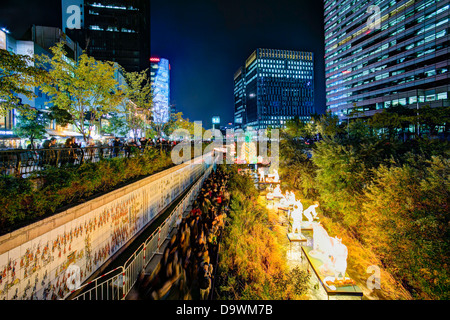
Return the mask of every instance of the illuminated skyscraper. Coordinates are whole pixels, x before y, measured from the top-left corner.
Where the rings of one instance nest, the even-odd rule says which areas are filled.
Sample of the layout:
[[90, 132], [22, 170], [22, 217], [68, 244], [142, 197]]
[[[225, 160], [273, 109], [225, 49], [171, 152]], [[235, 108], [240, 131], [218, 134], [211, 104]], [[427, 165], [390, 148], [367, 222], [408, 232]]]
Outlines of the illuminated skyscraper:
[[263, 129], [269, 127], [283, 127], [287, 120], [297, 117], [306, 121], [310, 119], [310, 115], [314, 112], [314, 75], [313, 52], [307, 52], [258, 48], [252, 53], [243, 66], [234, 74], [235, 128], [245, 128], [250, 126], [255, 129]]
[[153, 57], [150, 60], [150, 76], [152, 88], [153, 100], [153, 121], [156, 123], [165, 123], [169, 120], [170, 114], [170, 67], [168, 59]]
[[379, 0], [370, 2], [350, 0], [324, 0], [326, 84], [327, 109], [342, 119], [347, 119], [352, 110], [363, 112], [363, 116], [369, 116], [390, 106], [400, 105], [416, 108], [426, 104], [435, 107], [449, 105], [449, 61], [450, 0]]

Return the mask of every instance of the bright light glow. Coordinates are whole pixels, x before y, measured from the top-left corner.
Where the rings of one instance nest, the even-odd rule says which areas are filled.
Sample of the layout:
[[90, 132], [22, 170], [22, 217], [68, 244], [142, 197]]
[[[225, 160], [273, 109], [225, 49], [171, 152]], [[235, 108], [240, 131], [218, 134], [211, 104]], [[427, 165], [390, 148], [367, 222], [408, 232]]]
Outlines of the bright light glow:
[[153, 115], [155, 123], [166, 123], [169, 119], [169, 102], [170, 92], [169, 83], [170, 79], [169, 72], [169, 62], [167, 59], [151, 58], [150, 59], [151, 62], [158, 62], [158, 66], [153, 82], [152, 80], [153, 98], [154, 105], [153, 108]]

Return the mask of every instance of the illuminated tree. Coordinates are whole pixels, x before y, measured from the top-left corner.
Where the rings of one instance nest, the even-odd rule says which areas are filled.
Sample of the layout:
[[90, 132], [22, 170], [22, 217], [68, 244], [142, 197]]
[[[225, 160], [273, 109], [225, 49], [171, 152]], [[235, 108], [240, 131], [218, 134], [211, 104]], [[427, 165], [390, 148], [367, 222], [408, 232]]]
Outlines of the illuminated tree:
[[172, 114], [167, 124], [164, 129], [164, 133], [168, 136], [170, 136], [175, 130], [180, 129], [187, 129], [192, 136], [194, 133], [194, 123], [190, 122], [188, 118], [183, 118], [183, 112], [179, 112], [175, 114]]
[[19, 55], [0, 49], [0, 115], [5, 116], [9, 110], [15, 109], [19, 111], [22, 115], [32, 117], [35, 110], [30, 105], [22, 103], [22, 102], [18, 95], [22, 95], [29, 99], [35, 98], [34, 87], [39, 85], [39, 84], [45, 76], [45, 71], [39, 69], [34, 66], [34, 58], [27, 55]]
[[35, 149], [34, 140], [37, 139], [43, 139], [46, 134], [46, 127], [49, 121], [48, 115], [45, 113], [38, 110], [29, 116], [19, 115], [17, 117], [17, 124], [14, 126], [13, 131], [16, 135], [22, 138], [26, 138], [30, 139], [31, 147], [33, 149]]
[[152, 103], [151, 83], [148, 77], [148, 70], [144, 70], [140, 72], [126, 72], [124, 69], [123, 71], [127, 84], [124, 89], [126, 99], [124, 99], [123, 103], [125, 111], [125, 123], [129, 130], [133, 132], [134, 139], [137, 139], [138, 131], [145, 132], [150, 124]]
[[115, 77], [115, 65], [111, 62], [106, 62], [98, 61], [86, 54], [81, 55], [77, 62], [67, 58], [65, 50], [63, 48], [64, 43], [61, 42], [50, 49], [53, 54], [52, 59], [45, 55], [38, 56], [40, 64], [49, 66], [49, 74], [48, 81], [45, 81], [42, 86], [42, 91], [51, 97], [49, 102], [70, 114], [71, 118], [69, 123], [74, 125], [77, 131], [82, 134], [86, 143], [90, 137], [94, 123], [103, 116], [111, 112], [117, 111], [124, 98], [124, 94]]

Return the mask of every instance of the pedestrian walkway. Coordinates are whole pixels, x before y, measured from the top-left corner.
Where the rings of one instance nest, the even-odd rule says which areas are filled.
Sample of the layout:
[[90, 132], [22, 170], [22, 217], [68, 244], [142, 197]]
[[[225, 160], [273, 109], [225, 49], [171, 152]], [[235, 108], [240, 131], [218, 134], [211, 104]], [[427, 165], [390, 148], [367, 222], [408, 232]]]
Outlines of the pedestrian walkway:
[[228, 209], [229, 195], [226, 189], [228, 174], [218, 169], [205, 180], [195, 201], [184, 212], [176, 228], [175, 227], [159, 248], [148, 264], [140, 273], [138, 280], [126, 298], [130, 300], [174, 300], [205, 300], [210, 298], [212, 290], [213, 278], [218, 259], [219, 243]]
[[[161, 246], [159, 252], [154, 255], [145, 268], [140, 276], [141, 277], [150, 276], [157, 267], [160, 262], [164, 252], [170, 242], [171, 238], [178, 232], [178, 228], [173, 228], [169, 236], [165, 240]], [[138, 300], [139, 298], [138, 285], [139, 287], [139, 281], [137, 281], [126, 297], [125, 300]], [[193, 209], [191, 204], [182, 215], [185, 216]]]

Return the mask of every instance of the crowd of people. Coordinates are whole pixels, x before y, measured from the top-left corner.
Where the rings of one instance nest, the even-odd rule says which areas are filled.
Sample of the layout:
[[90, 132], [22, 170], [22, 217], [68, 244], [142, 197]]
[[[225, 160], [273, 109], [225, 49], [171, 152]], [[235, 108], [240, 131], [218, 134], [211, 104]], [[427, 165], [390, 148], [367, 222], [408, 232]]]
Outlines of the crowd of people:
[[[91, 138], [86, 142], [83, 140], [79, 141], [74, 137], [69, 137], [64, 140], [59, 140], [53, 137], [45, 140], [40, 144], [30, 143], [27, 147], [28, 153], [21, 153], [20, 155], [23, 165], [50, 165], [55, 166], [59, 163], [62, 165], [79, 163], [107, 157], [111, 158], [116, 157], [130, 157], [133, 153], [138, 153], [150, 148], [161, 149], [168, 152], [176, 145], [176, 141], [170, 141], [162, 139], [153, 139], [143, 137], [139, 139], [123, 139], [116, 137], [107, 141], [95, 141]], [[12, 156], [8, 153], [8, 157]]]
[[181, 300], [200, 299], [205, 300], [209, 297], [212, 284], [214, 265], [217, 260], [219, 239], [225, 224], [230, 196], [227, 190], [229, 175], [219, 169], [213, 172], [204, 182], [198, 196], [194, 202], [190, 211], [181, 221], [176, 232], [172, 237], [164, 250], [160, 261], [151, 274], [142, 273], [139, 280], [138, 291], [141, 299], [159, 300], [164, 299], [176, 299]]

